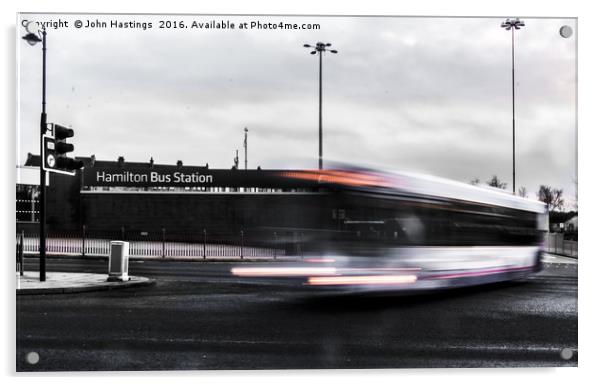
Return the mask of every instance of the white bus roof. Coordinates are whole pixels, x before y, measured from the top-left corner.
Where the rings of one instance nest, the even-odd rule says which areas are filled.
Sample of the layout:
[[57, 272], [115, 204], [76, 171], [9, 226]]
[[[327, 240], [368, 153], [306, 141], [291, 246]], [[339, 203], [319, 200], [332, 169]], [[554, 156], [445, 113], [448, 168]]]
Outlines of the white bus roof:
[[394, 173], [385, 173], [388, 181], [392, 184], [395, 189], [412, 194], [460, 200], [510, 208], [541, 213], [545, 213], [547, 209], [545, 204], [539, 201], [516, 196], [504, 190], [486, 187], [472, 185], [434, 176], [405, 172], [396, 172]]

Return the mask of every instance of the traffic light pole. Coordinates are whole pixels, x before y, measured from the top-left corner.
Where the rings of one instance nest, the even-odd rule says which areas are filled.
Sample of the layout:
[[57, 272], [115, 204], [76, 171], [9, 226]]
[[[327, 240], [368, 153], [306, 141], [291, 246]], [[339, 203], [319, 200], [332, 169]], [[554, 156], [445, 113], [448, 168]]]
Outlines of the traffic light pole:
[[44, 29], [42, 32], [42, 109], [40, 127], [40, 203], [40, 214], [39, 221], [40, 225], [39, 244], [39, 249], [40, 253], [39, 260], [39, 278], [41, 282], [46, 281], [46, 207], [46, 172], [43, 168], [44, 163], [44, 159], [42, 159], [44, 152], [44, 147], [43, 135], [46, 134], [47, 127], [46, 104], [46, 32]]

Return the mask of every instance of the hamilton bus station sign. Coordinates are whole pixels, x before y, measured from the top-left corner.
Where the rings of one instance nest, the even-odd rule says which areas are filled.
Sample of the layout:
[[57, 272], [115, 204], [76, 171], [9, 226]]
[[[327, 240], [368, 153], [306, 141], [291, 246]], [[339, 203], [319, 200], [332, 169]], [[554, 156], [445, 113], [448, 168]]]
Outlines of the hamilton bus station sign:
[[307, 181], [299, 181], [293, 182], [285, 176], [292, 170], [247, 170], [225, 169], [211, 169], [200, 167], [183, 166], [176, 168], [175, 167], [155, 169], [147, 167], [126, 167], [122, 168], [116, 167], [105, 168], [99, 167], [83, 167], [83, 185], [90, 187], [96, 186], [103, 187], [136, 187], [140, 188], [151, 187], [245, 187], [273, 188], [302, 187], [299, 185], [312, 184]]
[[94, 171], [94, 183], [98, 185], [112, 185], [127, 186], [132, 184], [138, 186], [151, 186], [158, 185], [181, 186], [189, 186], [187, 187], [198, 186], [211, 185], [214, 178], [212, 174], [202, 173], [195, 171], [182, 172], [178, 171], [170, 172], [146, 171], [124, 171], [104, 170], [98, 171]]

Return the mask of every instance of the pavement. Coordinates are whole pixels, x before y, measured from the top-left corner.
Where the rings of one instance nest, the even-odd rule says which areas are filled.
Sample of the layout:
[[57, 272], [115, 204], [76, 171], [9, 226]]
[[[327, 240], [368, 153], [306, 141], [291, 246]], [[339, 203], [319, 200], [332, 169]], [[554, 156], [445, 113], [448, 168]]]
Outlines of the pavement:
[[135, 276], [129, 276], [129, 280], [125, 281], [107, 281], [108, 274], [68, 272], [47, 272], [46, 277], [46, 281], [41, 282], [39, 279], [39, 273], [27, 271], [22, 277], [17, 272], [17, 295], [34, 294], [46, 294], [71, 293], [126, 288], [153, 284], [155, 281], [145, 277]]
[[545, 263], [550, 263], [569, 264], [573, 264], [577, 265], [578, 264], [578, 260], [576, 257], [566, 256], [548, 253], [544, 253], [542, 260]]
[[[51, 272], [47, 273], [46, 281], [42, 282], [39, 279], [39, 273], [27, 271], [21, 277], [17, 272], [17, 295], [34, 294], [46, 294], [69, 293], [116, 289], [154, 284], [154, 280], [139, 276], [129, 276], [129, 280], [124, 282], [107, 281], [108, 274], [100, 274], [69, 272]], [[209, 257], [205, 258], [196, 256], [164, 257], [151, 256], [129, 256], [130, 263], [145, 261], [178, 262], [242, 262], [249, 263], [271, 261], [288, 262], [300, 260], [300, 257], [280, 256], [276, 259], [270, 256], [260, 257], [247, 257], [243, 258], [230, 256], [218, 257]], [[48, 260], [57, 259], [68, 259], [97, 260], [108, 261], [109, 257], [104, 255], [84, 256], [80, 254], [67, 254], [53, 253], [46, 256]], [[36, 261], [38, 256], [26, 253], [25, 258], [33, 257]]]

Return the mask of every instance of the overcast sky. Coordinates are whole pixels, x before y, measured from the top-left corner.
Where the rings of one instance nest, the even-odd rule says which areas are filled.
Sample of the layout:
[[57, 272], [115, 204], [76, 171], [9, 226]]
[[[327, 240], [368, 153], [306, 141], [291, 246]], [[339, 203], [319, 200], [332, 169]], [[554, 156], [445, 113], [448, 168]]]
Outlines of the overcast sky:
[[[317, 167], [318, 143], [318, 60], [303, 43], [330, 42], [339, 53], [324, 55], [323, 82], [324, 159], [375, 166], [383, 169], [421, 172], [467, 182], [476, 177], [484, 181], [496, 174], [512, 188], [512, 117], [511, 32], [499, 27], [504, 18], [296, 17], [54, 15], [21, 15], [25, 19], [69, 22], [69, 28], [48, 29], [47, 78], [47, 121], [74, 127], [76, 155], [115, 161], [120, 154], [128, 161], [148, 161], [152, 155], [156, 163], [202, 165], [218, 168], [231, 168], [236, 148], [243, 164], [243, 128], [249, 127], [249, 168]], [[564, 189], [571, 203], [575, 196], [576, 166], [576, 19], [525, 19], [526, 26], [515, 34], [516, 92], [516, 187], [525, 186], [532, 197], [541, 183]], [[39, 153], [38, 131], [41, 94], [41, 46], [32, 47], [18, 41], [19, 99], [17, 164], [23, 164], [28, 152]], [[227, 20], [236, 24], [236, 30], [159, 29], [160, 20], [190, 23]], [[74, 20], [127, 21], [153, 23], [150, 29], [74, 28]], [[238, 24], [253, 21], [265, 23], [320, 23], [320, 30], [241, 30]], [[558, 30], [566, 24], [575, 30], [570, 38], [561, 37]]]

